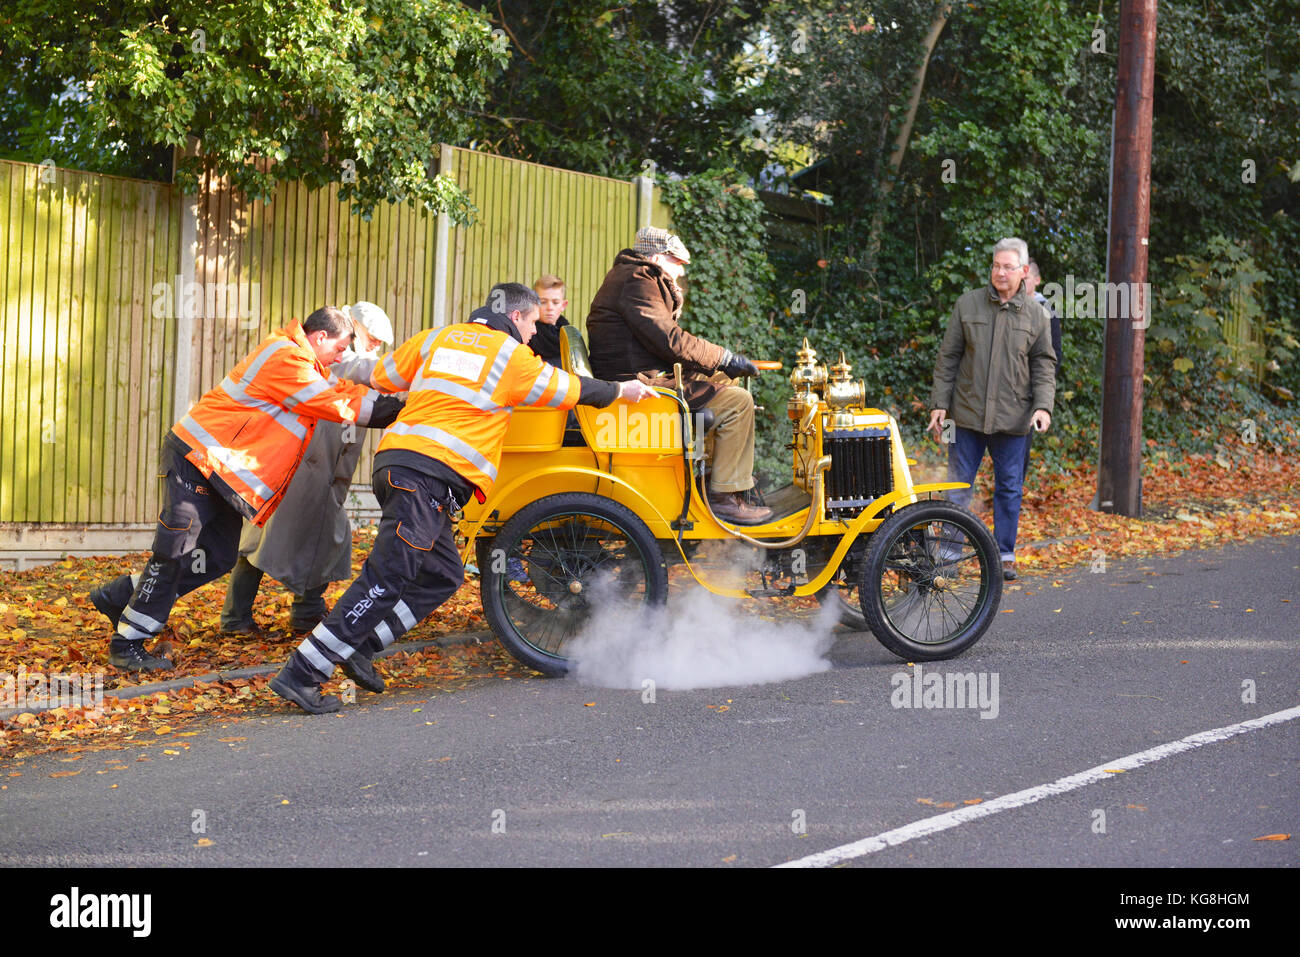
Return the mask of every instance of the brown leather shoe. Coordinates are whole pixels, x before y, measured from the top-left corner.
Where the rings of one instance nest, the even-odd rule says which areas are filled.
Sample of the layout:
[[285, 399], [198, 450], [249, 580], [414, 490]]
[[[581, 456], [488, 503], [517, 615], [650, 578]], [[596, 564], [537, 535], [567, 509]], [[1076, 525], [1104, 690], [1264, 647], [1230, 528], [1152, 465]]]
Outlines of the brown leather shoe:
[[723, 493], [711, 491], [708, 496], [709, 504], [715, 516], [720, 520], [739, 525], [755, 525], [768, 521], [773, 514], [770, 508], [751, 505], [745, 502], [741, 494], [737, 492]]

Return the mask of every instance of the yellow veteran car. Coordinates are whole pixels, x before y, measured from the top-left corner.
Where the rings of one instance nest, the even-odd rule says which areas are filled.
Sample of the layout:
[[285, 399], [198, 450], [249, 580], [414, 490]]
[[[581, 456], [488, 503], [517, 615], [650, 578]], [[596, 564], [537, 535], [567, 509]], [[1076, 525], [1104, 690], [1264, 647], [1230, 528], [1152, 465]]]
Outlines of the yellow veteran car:
[[[705, 486], [707, 418], [690, 413], [679, 391], [662, 390], [659, 398], [596, 409], [514, 410], [494, 491], [486, 503], [468, 505], [458, 526], [463, 558], [477, 560], [485, 616], [501, 642], [518, 660], [547, 675], [567, 672], [571, 644], [583, 631], [596, 607], [613, 601], [653, 607], [668, 601], [670, 571], [684, 566], [693, 582], [716, 594], [734, 597], [809, 596], [837, 604], [843, 625], [872, 632], [888, 650], [909, 661], [941, 660], [961, 654], [982, 637], [998, 608], [1002, 586], [998, 550], [987, 527], [967, 510], [931, 497], [956, 483], [913, 484], [897, 423], [888, 413], [866, 406], [863, 382], [852, 380], [845, 358], [827, 368], [805, 340], [789, 379], [793, 390], [787, 405], [793, 452], [791, 483], [763, 498], [773, 515], [767, 523], [739, 528], [718, 521], [709, 507]], [[738, 588], [697, 556], [703, 542], [734, 539], [757, 555], [754, 587]], [[582, 334], [571, 326], [562, 329], [562, 360], [565, 371], [591, 376]], [[759, 369], [780, 369], [779, 362], [766, 362]]]

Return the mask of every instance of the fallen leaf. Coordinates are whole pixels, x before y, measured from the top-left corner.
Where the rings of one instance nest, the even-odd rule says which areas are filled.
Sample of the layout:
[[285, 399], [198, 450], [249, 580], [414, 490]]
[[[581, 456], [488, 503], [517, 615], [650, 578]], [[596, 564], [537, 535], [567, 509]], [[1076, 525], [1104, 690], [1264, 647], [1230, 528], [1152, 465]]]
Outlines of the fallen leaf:
[[80, 773], [80, 770], [73, 770], [71, 771], [67, 771], [53, 772], [48, 775], [51, 777], [58, 778], [74, 776]]
[[1285, 841], [1290, 839], [1291, 835], [1288, 833], [1278, 833], [1258, 837], [1251, 839], [1257, 841]]
[[214, 843], [214, 841], [208, 838], [204, 837], [199, 839], [194, 846], [199, 847], [203, 847], [212, 846]]

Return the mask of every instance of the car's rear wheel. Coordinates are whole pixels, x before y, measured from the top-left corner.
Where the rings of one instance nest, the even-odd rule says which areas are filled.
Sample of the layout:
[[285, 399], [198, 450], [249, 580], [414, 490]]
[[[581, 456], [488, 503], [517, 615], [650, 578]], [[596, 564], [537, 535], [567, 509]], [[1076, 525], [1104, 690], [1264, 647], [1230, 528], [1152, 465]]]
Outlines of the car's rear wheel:
[[506, 522], [498, 534], [478, 549], [481, 594], [485, 616], [503, 646], [521, 662], [547, 675], [562, 675], [569, 670], [572, 642], [585, 630], [595, 609], [613, 603], [650, 606], [664, 604], [667, 594], [667, 573], [663, 556], [650, 530], [629, 508], [594, 494], [573, 492], [548, 496], [523, 508]]

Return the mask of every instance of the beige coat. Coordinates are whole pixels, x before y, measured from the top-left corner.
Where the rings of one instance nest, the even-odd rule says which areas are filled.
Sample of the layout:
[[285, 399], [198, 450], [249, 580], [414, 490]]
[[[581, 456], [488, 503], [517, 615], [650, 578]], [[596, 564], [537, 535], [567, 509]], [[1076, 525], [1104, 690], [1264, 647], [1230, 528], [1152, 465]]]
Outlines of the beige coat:
[[[297, 594], [338, 580], [351, 579], [352, 529], [344, 506], [367, 432], [364, 428], [320, 421], [279, 507], [262, 529], [245, 521], [238, 551], [252, 564]], [[339, 378], [368, 384], [376, 361], [349, 353], [329, 371]], [[343, 442], [345, 428], [350, 428], [351, 442]]]

